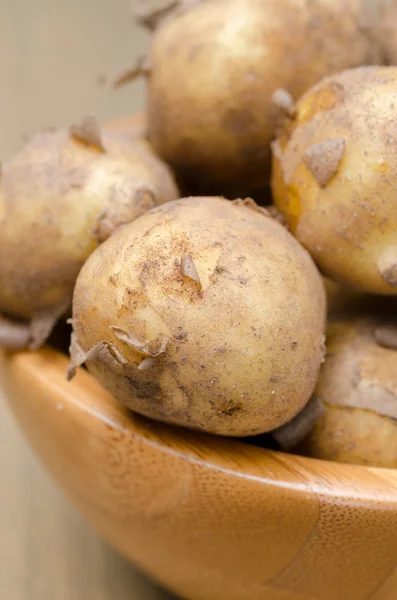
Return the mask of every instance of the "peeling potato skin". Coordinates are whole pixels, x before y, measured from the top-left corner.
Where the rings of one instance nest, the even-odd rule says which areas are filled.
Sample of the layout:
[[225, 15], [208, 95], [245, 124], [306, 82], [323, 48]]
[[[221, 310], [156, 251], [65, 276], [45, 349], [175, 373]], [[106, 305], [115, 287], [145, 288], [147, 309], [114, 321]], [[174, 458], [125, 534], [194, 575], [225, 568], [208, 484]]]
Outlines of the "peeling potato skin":
[[[307, 402], [315, 385], [321, 360], [325, 314], [325, 293], [321, 278], [308, 254], [282, 226], [252, 205], [211, 197], [178, 200], [152, 210], [111, 237], [91, 255], [79, 275], [74, 293], [73, 326], [79, 345], [86, 353], [100, 342], [114, 348], [124, 358], [117, 363], [111, 357], [88, 361], [88, 368], [120, 402], [132, 409], [151, 418], [218, 434], [237, 436], [253, 435], [270, 430], [290, 420]], [[145, 368], [137, 369], [155, 351], [138, 351], [149, 344], [158, 351], [160, 344], [162, 352]]]
[[113, 227], [135, 218], [153, 206], [177, 198], [179, 193], [169, 169], [152, 153], [147, 143], [126, 134], [101, 132], [104, 150], [77, 140], [65, 130], [49, 130], [35, 135], [17, 154], [3, 163], [0, 182], [0, 313], [18, 318], [31, 319], [34, 315], [58, 306], [71, 297], [77, 275], [85, 260], [103, 238], [111, 233]]
[[324, 402], [324, 413], [308, 437], [296, 450], [303, 454], [327, 460], [389, 468], [397, 468], [397, 351], [385, 348], [376, 342], [376, 332], [382, 320], [370, 317], [355, 319], [338, 319], [330, 321], [327, 333], [327, 357], [321, 369], [315, 393]]
[[[374, 294], [397, 295], [397, 197], [395, 191], [397, 184], [397, 123], [396, 119], [397, 67], [362, 67], [327, 78], [306, 93], [297, 104], [297, 117], [280, 130], [278, 139], [273, 146], [274, 167], [272, 185], [275, 204], [285, 217], [290, 230], [308, 250], [323, 273], [329, 277], [357, 291]], [[307, 165], [308, 149], [318, 148], [326, 140], [344, 140], [343, 156], [336, 157], [334, 174], [324, 186], [320, 174], [316, 180], [315, 170]], [[339, 155], [343, 146], [339, 142]]]
[[154, 33], [151, 54], [152, 73], [148, 78], [148, 136], [156, 152], [170, 164], [178, 175], [187, 178], [191, 189], [198, 189], [197, 184], [207, 183], [202, 193], [241, 196], [268, 184], [271, 158], [269, 145], [274, 134], [275, 124], [279, 110], [271, 99], [277, 89], [286, 89], [295, 99], [325, 75], [363, 64], [379, 64], [379, 55], [375, 47], [357, 27], [358, 15], [361, 9], [361, 0], [210, 0], [166, 20]]

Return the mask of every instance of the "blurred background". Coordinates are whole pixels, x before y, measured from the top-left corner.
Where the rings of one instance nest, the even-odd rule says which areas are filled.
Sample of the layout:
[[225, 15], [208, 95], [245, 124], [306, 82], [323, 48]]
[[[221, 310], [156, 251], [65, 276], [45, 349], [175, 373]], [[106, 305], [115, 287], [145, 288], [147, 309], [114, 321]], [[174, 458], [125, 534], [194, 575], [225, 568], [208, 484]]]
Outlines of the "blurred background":
[[79, 119], [84, 114], [93, 113], [101, 120], [131, 112], [143, 106], [144, 98], [144, 82], [138, 82], [115, 93], [105, 91], [96, 83], [99, 76], [112, 74], [133, 63], [136, 56], [147, 48], [149, 39], [145, 32], [135, 27], [131, 15], [131, 3], [127, 0], [43, 0], [0, 0], [0, 49], [2, 78], [0, 124], [0, 154], [1, 158], [17, 148], [23, 135], [46, 126], [68, 124]]
[[[52, 125], [65, 125], [78, 121], [84, 114], [91, 113], [103, 120], [124, 115], [142, 107], [144, 99], [144, 82], [138, 82], [115, 93], [105, 92], [97, 83], [98, 77], [113, 73], [130, 64], [148, 45], [148, 36], [132, 24], [129, 0], [12, 0], [0, 0], [1, 109], [0, 116], [0, 161], [18, 148], [24, 136], [38, 129]], [[87, 527], [37, 463], [17, 430], [0, 391], [0, 596], [12, 600], [170, 600], [171, 596], [161, 591], [100, 541]]]

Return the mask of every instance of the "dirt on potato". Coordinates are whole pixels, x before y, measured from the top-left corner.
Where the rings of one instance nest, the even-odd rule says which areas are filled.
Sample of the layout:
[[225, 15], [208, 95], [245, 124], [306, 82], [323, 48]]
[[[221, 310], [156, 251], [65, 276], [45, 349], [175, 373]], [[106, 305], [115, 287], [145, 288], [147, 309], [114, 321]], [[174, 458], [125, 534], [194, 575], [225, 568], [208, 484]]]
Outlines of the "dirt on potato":
[[397, 322], [393, 319], [384, 319], [379, 316], [350, 318], [331, 320], [328, 326], [327, 339], [327, 357], [321, 369], [314, 396], [322, 400], [324, 411], [307, 437], [295, 450], [304, 454], [327, 460], [389, 468], [397, 468]]
[[323, 336], [325, 316], [325, 295], [322, 281], [308, 254], [281, 225], [251, 201], [232, 202], [219, 198], [191, 198], [169, 203], [150, 211], [110, 238], [91, 255], [79, 275], [74, 295], [70, 377], [74, 374], [75, 367], [86, 361], [89, 369], [120, 402], [139, 413], [160, 420], [223, 435], [244, 436], [268, 431], [291, 419], [307, 402], [315, 385], [323, 353]]
[[1, 346], [15, 346], [16, 338], [11, 337], [11, 331], [15, 331], [13, 319], [26, 321], [30, 347], [38, 347], [44, 342], [58, 318], [70, 309], [74, 285], [79, 271], [90, 253], [120, 226], [131, 221], [152, 207], [177, 198], [179, 193], [171, 173], [166, 165], [154, 155], [146, 141], [124, 133], [103, 131], [91, 116], [67, 130], [49, 129], [33, 136], [18, 153], [3, 163], [0, 181], [0, 312], [4, 316], [0, 332]]
[[285, 218], [289, 228], [310, 253], [324, 274], [347, 287], [362, 293], [388, 295], [397, 295], [397, 232], [395, 216], [397, 209], [396, 187], [397, 183], [397, 129], [395, 117], [395, 108], [397, 88], [397, 67], [361, 67], [326, 78], [305, 94], [297, 104], [296, 114], [283, 120], [280, 124], [278, 137], [273, 146], [274, 165], [272, 187], [276, 205]]
[[196, 194], [220, 194], [233, 198], [256, 191], [260, 197], [267, 196], [263, 191], [268, 184], [271, 158], [270, 143], [275, 131], [275, 124], [280, 111], [290, 110], [284, 102], [273, 103], [274, 93], [281, 87], [296, 99], [323, 76], [363, 64], [379, 64], [381, 54], [373, 38], [359, 25], [362, 8], [362, 0], [212, 0], [199, 2], [176, 2], [176, 11], [162, 19], [161, 10], [155, 21], [148, 19], [145, 24], [155, 28], [148, 62], [148, 136], [154, 148]]

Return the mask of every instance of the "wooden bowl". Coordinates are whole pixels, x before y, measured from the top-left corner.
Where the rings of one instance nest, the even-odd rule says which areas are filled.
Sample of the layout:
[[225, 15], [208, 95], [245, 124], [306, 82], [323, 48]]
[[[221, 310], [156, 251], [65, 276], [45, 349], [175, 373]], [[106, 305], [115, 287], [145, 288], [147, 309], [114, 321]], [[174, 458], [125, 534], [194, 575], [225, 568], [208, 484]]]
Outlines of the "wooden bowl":
[[194, 600], [394, 600], [397, 596], [397, 472], [331, 463], [268, 451], [238, 442], [180, 430], [148, 421], [126, 411], [82, 368], [71, 384], [65, 381], [66, 356], [47, 348], [36, 353], [1, 354], [1, 377], [12, 408], [26, 436], [48, 469], [94, 528], [117, 549], [164, 585], [183, 597]]

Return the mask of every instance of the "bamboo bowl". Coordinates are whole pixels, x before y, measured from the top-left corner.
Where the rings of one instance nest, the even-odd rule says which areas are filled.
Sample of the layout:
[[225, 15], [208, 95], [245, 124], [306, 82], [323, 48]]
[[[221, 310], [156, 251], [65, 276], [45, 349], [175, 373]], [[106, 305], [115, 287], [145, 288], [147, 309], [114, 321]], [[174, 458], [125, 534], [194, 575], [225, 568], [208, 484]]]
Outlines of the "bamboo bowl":
[[70, 384], [65, 379], [67, 356], [46, 347], [35, 353], [0, 354], [1, 379], [14, 414], [30, 443], [50, 472], [92, 526], [119, 551], [168, 588], [190, 600], [396, 600], [397, 594], [397, 471], [342, 465], [268, 451], [238, 442], [185, 431], [151, 422], [126, 411], [82, 368]]

